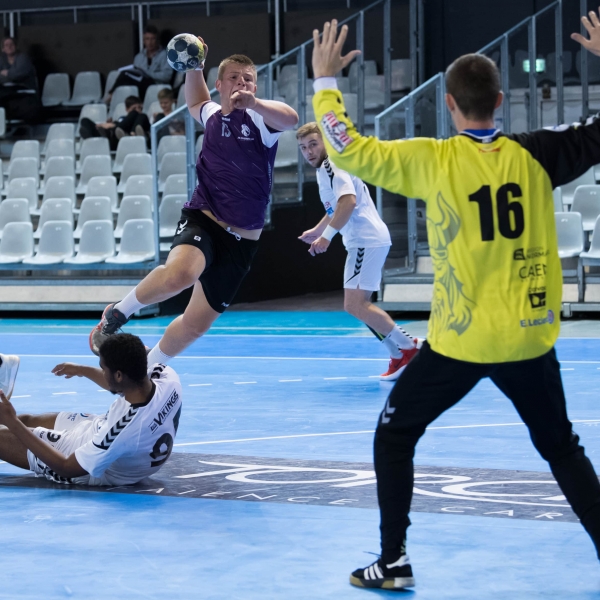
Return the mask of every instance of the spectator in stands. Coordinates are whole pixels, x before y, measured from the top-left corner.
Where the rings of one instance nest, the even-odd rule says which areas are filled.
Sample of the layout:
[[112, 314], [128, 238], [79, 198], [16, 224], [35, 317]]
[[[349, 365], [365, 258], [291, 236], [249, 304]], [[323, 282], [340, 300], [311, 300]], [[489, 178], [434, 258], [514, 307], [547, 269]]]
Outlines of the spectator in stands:
[[109, 120], [103, 123], [94, 123], [90, 118], [82, 118], [80, 126], [80, 136], [85, 139], [91, 137], [105, 137], [109, 139], [111, 150], [116, 150], [119, 140], [126, 135], [134, 135], [147, 136], [150, 129], [150, 124], [147, 115], [143, 113], [143, 104], [140, 98], [135, 96], [130, 96], [125, 99], [125, 106], [127, 113], [116, 121]]
[[2, 43], [2, 52], [0, 56], [0, 84], [18, 84], [28, 89], [37, 90], [37, 78], [35, 69], [31, 61], [27, 55], [17, 51], [15, 39], [11, 37], [6, 37]]
[[[158, 100], [162, 111], [152, 115], [152, 122], [155, 123], [167, 116], [173, 113], [173, 108], [175, 101], [174, 93], [171, 89], [165, 88], [158, 93]], [[167, 126], [158, 130], [158, 139], [166, 135], [185, 135], [185, 122], [183, 117], [170, 120]]]
[[147, 25], [144, 31], [143, 40], [144, 49], [134, 57], [133, 65], [122, 69], [106, 99], [108, 104], [115, 89], [120, 86], [127, 85], [137, 85], [141, 98], [143, 98], [148, 87], [153, 84], [170, 83], [173, 75], [173, 71], [167, 62], [166, 50], [160, 47], [157, 28], [151, 25]]

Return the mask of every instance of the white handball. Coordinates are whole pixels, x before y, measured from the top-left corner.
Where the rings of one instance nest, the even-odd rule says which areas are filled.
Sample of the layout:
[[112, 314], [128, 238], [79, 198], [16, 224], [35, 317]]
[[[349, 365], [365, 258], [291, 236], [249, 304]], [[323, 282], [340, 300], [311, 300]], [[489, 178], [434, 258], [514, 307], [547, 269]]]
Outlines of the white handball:
[[201, 64], [204, 59], [204, 48], [197, 36], [186, 33], [174, 36], [169, 42], [167, 46], [167, 61], [172, 68], [179, 72], [183, 72], [196, 69]]

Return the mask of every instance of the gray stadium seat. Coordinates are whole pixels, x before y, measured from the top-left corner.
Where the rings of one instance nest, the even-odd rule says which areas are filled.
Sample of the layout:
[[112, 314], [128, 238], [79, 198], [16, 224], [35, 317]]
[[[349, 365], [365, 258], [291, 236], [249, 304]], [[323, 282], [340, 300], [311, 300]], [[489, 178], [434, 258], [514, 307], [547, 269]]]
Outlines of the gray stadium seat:
[[584, 248], [584, 234], [582, 224], [581, 214], [573, 212], [561, 212], [555, 213], [555, 217], [558, 240], [558, 252], [560, 258], [569, 258], [579, 256]]
[[[47, 179], [42, 200], [42, 206], [46, 200], [53, 198], [67, 198], [71, 200], [73, 207], [75, 206], [75, 181], [73, 176], [55, 176]], [[31, 211], [34, 214], [39, 211]]]
[[88, 103], [99, 102], [102, 96], [101, 83], [99, 72], [93, 71], [78, 72], [75, 79], [71, 98], [62, 104], [66, 106], [81, 106]]
[[171, 86], [168, 84], [153, 84], [148, 87], [145, 94], [143, 101], [143, 112], [147, 114], [149, 110], [152, 103], [158, 100], [158, 92], [164, 89], [171, 89]]
[[582, 218], [583, 231], [593, 231], [597, 218], [600, 214], [600, 185], [583, 185], [577, 187], [573, 199], [571, 211], [580, 213]]
[[126, 222], [123, 231], [122, 239], [118, 255], [105, 261], [108, 263], [115, 263], [128, 264], [150, 260], [155, 257], [154, 228], [154, 222], [150, 219], [131, 219]]
[[106, 80], [104, 96], [108, 96], [107, 95], [114, 84], [119, 75], [119, 70], [113, 70], [108, 73]]
[[85, 197], [109, 197], [111, 202], [111, 210], [116, 210], [118, 204], [117, 181], [115, 177], [111, 175], [107, 176], [96, 176], [91, 178], [88, 182]]
[[51, 140], [58, 139], [75, 139], [75, 123], [55, 123], [50, 126], [48, 131], [42, 152], [45, 155], [49, 144]]
[[92, 138], [84, 139], [81, 143], [81, 145], [78, 163], [76, 165], [76, 172], [81, 173], [83, 163], [86, 157], [95, 155], [97, 156], [104, 155], [110, 157], [110, 146], [107, 138], [99, 137], [97, 138]]
[[[340, 92], [344, 94], [349, 93], [350, 93], [350, 85], [349, 78], [340, 76], [341, 77], [336, 77], [337, 85]], [[306, 91], [312, 94], [312, 90], [308, 90]]]
[[364, 105], [365, 109], [376, 110], [383, 108], [385, 103], [384, 80], [384, 75], [369, 75], [365, 77], [365, 92]]
[[133, 175], [129, 177], [125, 185], [125, 188], [123, 192], [123, 197], [139, 195], [145, 195], [153, 199], [154, 192], [153, 177], [150, 173], [145, 175]]
[[174, 174], [185, 174], [187, 169], [187, 158], [185, 152], [168, 152], [163, 157], [160, 163], [159, 170], [159, 191], [163, 191], [167, 177]]
[[114, 256], [115, 250], [115, 243], [111, 220], [87, 220], [83, 226], [78, 251], [76, 257], [68, 258], [63, 262], [70, 264], [88, 264], [102, 262], [109, 258]]
[[118, 173], [122, 172], [123, 164], [125, 157], [130, 154], [142, 154], [147, 152], [146, 138], [142, 136], [125, 136], [120, 139], [117, 146], [115, 160], [113, 166], [113, 172]]
[[[106, 104], [102, 103], [98, 103], [96, 104], [87, 104], [82, 107], [80, 113], [76, 130], [76, 136], [80, 138], [80, 126], [83, 118], [87, 118], [91, 120], [95, 123], [102, 123], [107, 121], [108, 113]], [[93, 137], [88, 139], [94, 139]]]
[[594, 171], [593, 167], [581, 176], [575, 180], [569, 183], [561, 185], [562, 199], [563, 204], [568, 205], [572, 204], [577, 187], [584, 185], [596, 185]]
[[[350, 91], [356, 93], [358, 85], [358, 63], [355, 59], [351, 64], [349, 69]], [[366, 82], [366, 76], [373, 76], [377, 75], [377, 68], [375, 60], [364, 60], [364, 66], [365, 84]]]
[[37, 210], [38, 200], [38, 196], [37, 181], [32, 177], [27, 177], [23, 178], [15, 178], [9, 183], [5, 191], [7, 198], [26, 198], [29, 203], [30, 211], [33, 212]]
[[292, 166], [298, 164], [298, 143], [296, 139], [296, 133], [293, 129], [288, 131], [284, 131], [279, 138], [278, 143], [278, 149], [275, 160], [274, 167], [277, 168]]
[[35, 179], [37, 185], [39, 181], [39, 169], [38, 160], [33, 157], [24, 157], [20, 158], [16, 158], [12, 160], [8, 177], [8, 181], [9, 185], [13, 179], [26, 177]]
[[161, 138], [158, 145], [157, 156], [158, 164], [160, 164], [164, 155], [169, 152], [186, 152], [186, 137], [181, 135], [166, 135]]
[[187, 174], [175, 174], [167, 177], [164, 187], [163, 191], [163, 195], [178, 194], [188, 194], [187, 183]]
[[73, 229], [73, 206], [72, 201], [68, 198], [52, 198], [45, 201], [42, 205], [38, 227], [33, 237], [36, 239], [40, 238], [43, 231], [44, 224], [50, 221], [68, 221], [70, 225], [71, 236]]
[[163, 196], [159, 209], [160, 238], [173, 238], [178, 223], [181, 217], [181, 211], [184, 205], [187, 201], [187, 195], [181, 194], [177, 195], [169, 195]]
[[31, 223], [31, 218], [29, 212], [29, 201], [25, 198], [17, 198], [13, 199], [6, 199], [0, 203], [0, 238], [6, 225], [13, 222], [24, 222]]
[[127, 114], [127, 112], [126, 107], [124, 102], [119, 102], [115, 107], [111, 114], [110, 115], [113, 121], [116, 121]]
[[57, 177], [70, 177], [75, 179], [75, 161], [73, 157], [69, 156], [55, 156], [47, 159], [45, 167], [45, 179], [40, 185], [40, 193], [43, 194], [45, 189], [46, 182], [52, 178]]
[[4, 107], [0, 107], [0, 138], [5, 136], [6, 132], [6, 112]]
[[138, 195], [139, 196], [128, 196], [124, 197], [121, 203], [114, 234], [115, 238], [120, 238], [123, 236], [124, 226], [126, 222], [132, 219], [152, 219], [152, 207], [150, 197]]
[[111, 160], [110, 156], [102, 155], [93, 155], [91, 156], [87, 156], [83, 162], [79, 185], [77, 186], [76, 191], [79, 194], [86, 194], [88, 181], [93, 177], [100, 176], [108, 176], [112, 175], [111, 164]]
[[[75, 144], [73, 139], [54, 139], [50, 141], [46, 150], [46, 163], [49, 158], [56, 157], [69, 157], [75, 160]], [[42, 167], [42, 173], [46, 169], [44, 164]]]
[[[104, 221], [108, 220], [112, 223], [113, 219], [111, 201], [109, 197], [86, 197], [82, 202], [80, 209], [76, 228], [73, 234], [77, 240], [81, 237], [83, 227], [87, 221]], [[112, 234], [112, 224], [111, 226], [111, 236]]]
[[24, 264], [51, 264], [60, 263], [67, 258], [70, 258], [73, 254], [74, 243], [72, 233], [72, 223], [68, 221], [48, 221], [44, 223], [37, 252], [35, 256], [24, 260]]
[[[579, 254], [581, 262], [583, 266], [596, 266], [600, 265], [600, 218], [598, 218], [594, 226], [591, 241], [591, 245], [588, 251], [583, 251]], [[570, 215], [575, 213], [566, 213]]]
[[406, 91], [412, 88], [412, 72], [411, 59], [393, 59], [391, 62], [391, 91]]
[[[11, 151], [10, 161], [16, 158], [33, 157], [37, 159], [39, 166], [40, 158], [40, 143], [36, 140], [20, 140], [15, 142]], [[9, 172], [10, 170], [10, 162], [9, 164]]]
[[41, 99], [43, 107], [50, 107], [57, 106], [69, 100], [70, 96], [70, 85], [68, 73], [51, 73], [46, 76], [43, 87]]
[[19, 263], [28, 258], [32, 257], [34, 248], [33, 229], [31, 222], [13, 222], [8, 224], [4, 228], [2, 237], [0, 240], [0, 264]]
[[109, 115], [113, 117], [114, 110], [119, 103], [124, 103], [126, 98], [130, 96], [139, 96], [139, 91], [137, 86], [118, 86], [115, 90], [112, 96], [110, 104]]
[[562, 212], [565, 210], [564, 209], [562, 201], [562, 192], [561, 187], [558, 187], [553, 190], [554, 213], [555, 212]]
[[122, 168], [120, 181], [118, 187], [118, 192], [123, 192], [128, 178], [133, 175], [148, 175], [152, 173], [151, 168], [151, 156], [146, 153], [136, 153], [134, 154], [129, 154], [125, 157]]

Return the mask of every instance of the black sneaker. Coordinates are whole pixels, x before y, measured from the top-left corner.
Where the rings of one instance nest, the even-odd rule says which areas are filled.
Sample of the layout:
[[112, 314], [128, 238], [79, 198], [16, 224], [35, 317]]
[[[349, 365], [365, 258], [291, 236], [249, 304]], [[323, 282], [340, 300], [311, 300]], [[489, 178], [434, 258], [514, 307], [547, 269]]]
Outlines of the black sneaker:
[[99, 348], [108, 336], [112, 335], [120, 330], [122, 326], [128, 322], [129, 318], [125, 316], [122, 312], [114, 308], [116, 302], [107, 306], [104, 311], [100, 323], [94, 327], [89, 336], [89, 345], [92, 352], [99, 356]]
[[385, 564], [381, 558], [369, 566], [363, 569], [358, 569], [353, 572], [350, 577], [350, 583], [355, 586], [369, 588], [379, 588], [391, 590], [400, 590], [409, 587], [414, 587], [415, 583], [409, 558], [405, 553], [396, 562], [389, 564]]

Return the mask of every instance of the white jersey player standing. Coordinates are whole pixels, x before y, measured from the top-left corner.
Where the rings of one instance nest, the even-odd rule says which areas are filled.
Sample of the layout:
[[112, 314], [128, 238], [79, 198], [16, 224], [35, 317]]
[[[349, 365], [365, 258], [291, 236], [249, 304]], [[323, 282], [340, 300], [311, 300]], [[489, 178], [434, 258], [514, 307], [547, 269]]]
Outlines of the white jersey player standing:
[[381, 380], [396, 380], [417, 351], [417, 340], [412, 338], [399, 328], [387, 313], [376, 306], [370, 300], [373, 292], [379, 290], [383, 267], [391, 245], [389, 230], [379, 215], [364, 182], [337, 167], [328, 160], [322, 137], [315, 121], [299, 128], [296, 135], [301, 152], [308, 163], [316, 168], [320, 195], [326, 214], [315, 227], [304, 232], [299, 239], [311, 245], [309, 251], [312, 256], [326, 252], [334, 235], [340, 232], [348, 253], [344, 273], [344, 307], [347, 312], [363, 322], [386, 347], [391, 355], [387, 372], [381, 375]]
[[57, 365], [53, 370], [56, 375], [70, 378], [74, 376], [85, 377], [118, 396], [104, 416], [74, 412], [49, 413], [41, 415], [17, 415], [2, 386], [0, 393], [0, 423], [6, 427], [0, 428], [0, 459], [56, 482], [97, 486], [134, 484], [158, 471], [171, 455], [181, 413], [181, 386], [178, 376], [172, 368], [159, 364], [148, 367], [145, 347], [138, 337], [128, 334], [118, 334], [109, 338], [100, 350], [100, 368], [66, 363]]

